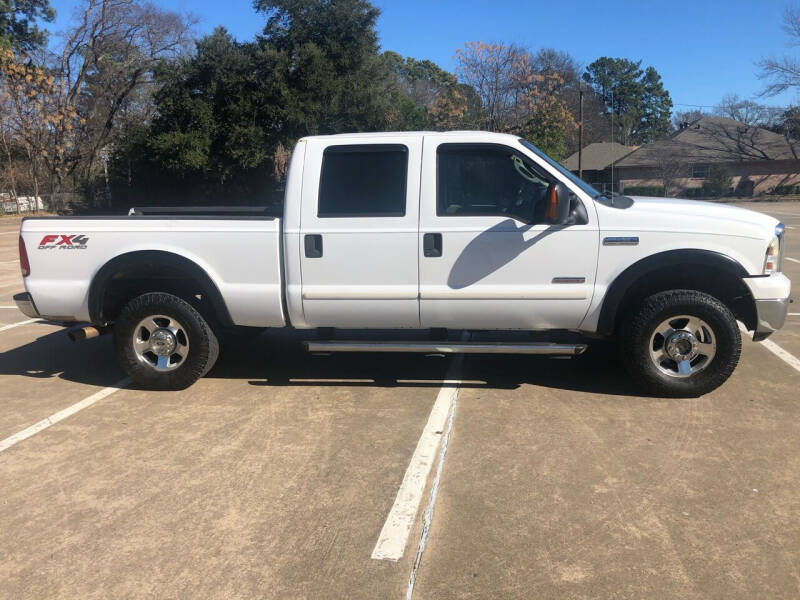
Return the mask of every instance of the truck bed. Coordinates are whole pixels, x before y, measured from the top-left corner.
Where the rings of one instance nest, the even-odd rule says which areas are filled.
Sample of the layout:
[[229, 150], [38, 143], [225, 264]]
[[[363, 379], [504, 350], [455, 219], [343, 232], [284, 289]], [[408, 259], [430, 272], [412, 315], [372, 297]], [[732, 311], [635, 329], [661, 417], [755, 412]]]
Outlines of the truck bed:
[[128, 253], [150, 251], [169, 253], [190, 260], [205, 272], [219, 291], [234, 325], [265, 327], [285, 325], [282, 296], [281, 267], [281, 223], [279, 218], [251, 212], [254, 207], [245, 207], [244, 214], [214, 214], [213, 207], [181, 209], [155, 209], [141, 209], [129, 216], [101, 217], [31, 217], [23, 220], [21, 231], [29, 259], [31, 273], [25, 280], [27, 291], [33, 296], [40, 315], [65, 320], [90, 321], [89, 290], [95, 275], [109, 261]]

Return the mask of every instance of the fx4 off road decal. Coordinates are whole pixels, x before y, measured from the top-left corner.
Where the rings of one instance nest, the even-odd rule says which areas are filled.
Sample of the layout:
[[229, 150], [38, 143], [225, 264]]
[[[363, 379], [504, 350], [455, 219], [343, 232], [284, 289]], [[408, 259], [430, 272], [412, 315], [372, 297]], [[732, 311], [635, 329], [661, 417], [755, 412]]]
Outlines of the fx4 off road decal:
[[82, 234], [50, 234], [43, 237], [39, 244], [38, 249], [43, 250], [49, 250], [56, 249], [67, 250], [86, 249], [89, 238]]

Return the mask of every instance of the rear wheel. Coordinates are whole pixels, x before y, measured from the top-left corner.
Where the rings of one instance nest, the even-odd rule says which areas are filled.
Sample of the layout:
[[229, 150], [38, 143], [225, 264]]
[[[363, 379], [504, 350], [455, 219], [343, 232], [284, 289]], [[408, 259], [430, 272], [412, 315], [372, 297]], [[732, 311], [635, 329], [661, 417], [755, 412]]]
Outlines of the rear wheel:
[[124, 307], [114, 325], [115, 348], [120, 364], [134, 382], [149, 389], [173, 390], [186, 388], [208, 372], [216, 361], [219, 350], [217, 338], [204, 318], [190, 305], [179, 297], [164, 293], [147, 293], [135, 298]]
[[741, 338], [735, 318], [729, 309], [717, 299], [707, 294], [691, 290], [673, 290], [652, 295], [624, 316], [618, 332], [618, 343], [623, 363], [636, 381], [657, 395], [673, 397], [695, 397], [710, 392], [726, 381], [737, 365], [741, 350]]

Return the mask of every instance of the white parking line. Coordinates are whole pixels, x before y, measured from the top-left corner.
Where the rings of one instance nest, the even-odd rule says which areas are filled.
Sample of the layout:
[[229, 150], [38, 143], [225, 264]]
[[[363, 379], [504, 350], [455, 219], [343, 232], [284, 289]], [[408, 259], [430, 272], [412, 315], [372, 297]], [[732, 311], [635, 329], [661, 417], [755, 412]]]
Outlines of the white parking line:
[[[428, 476], [437, 456], [437, 449], [458, 393], [459, 378], [464, 355], [457, 355], [453, 360], [430, 414], [404, 476], [393, 505], [382, 528], [371, 556], [372, 559], [397, 561], [403, 556], [412, 525], [417, 513]], [[437, 469], [437, 479], [433, 485], [437, 487], [441, 469]]]
[[797, 263], [800, 263], [800, 260], [790, 257], [785, 257], [787, 256], [783, 257], [787, 260]]
[[9, 235], [14, 234], [19, 235], [19, 231], [10, 231], [8, 232], [0, 232], [0, 235]]
[[432, 486], [427, 507], [423, 519], [423, 528], [408, 584], [407, 589], [406, 600], [411, 600], [412, 598], [417, 575], [430, 532], [430, 528], [433, 520], [435, 506], [442, 472], [448, 445], [453, 425], [457, 403], [457, 397], [455, 397], [452, 402], [447, 423], [447, 427], [442, 440], [436, 472]]
[[18, 307], [14, 305], [0, 305], [0, 309], [17, 309]]
[[[771, 340], [767, 339], [758, 343], [774, 354], [797, 371], [800, 372], [800, 360], [796, 357]], [[744, 333], [748, 332], [745, 326], [741, 323], [739, 323], [740, 330]]]
[[131, 382], [129, 378], [126, 378], [113, 385], [105, 388], [74, 404], [62, 410], [57, 412], [19, 432], [0, 441], [0, 452], [4, 451], [18, 443], [25, 440], [76, 413], [94, 404], [100, 400], [129, 385]]
[[29, 324], [36, 322], [42, 321], [42, 319], [34, 318], [36, 319], [30, 319], [23, 321], [14, 323], [0, 327], [0, 332], [2, 332], [10, 329]]

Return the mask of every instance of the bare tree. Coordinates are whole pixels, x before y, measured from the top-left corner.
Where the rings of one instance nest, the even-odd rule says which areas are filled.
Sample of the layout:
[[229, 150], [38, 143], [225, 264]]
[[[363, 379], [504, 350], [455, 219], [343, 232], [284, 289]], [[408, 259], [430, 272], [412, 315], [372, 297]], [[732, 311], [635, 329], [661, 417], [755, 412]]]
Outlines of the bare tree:
[[86, 5], [75, 26], [69, 33], [56, 66], [62, 92], [61, 100], [67, 109], [79, 116], [81, 126], [72, 129], [65, 127], [59, 131], [55, 146], [72, 150], [53, 165], [51, 170], [59, 180], [81, 168], [83, 178], [89, 179], [102, 151], [107, 152], [117, 116], [142, 94], [148, 95], [154, 82], [153, 68], [161, 60], [177, 57], [189, 48], [192, 19], [174, 12], [164, 10], [152, 3], [133, 0], [86, 0]]
[[714, 118], [701, 121], [695, 126], [701, 135], [695, 137], [687, 150], [695, 155], [699, 152], [725, 162], [777, 160], [789, 157], [797, 158], [797, 149], [793, 140], [763, 128]]
[[74, 25], [63, 37], [61, 52], [46, 54], [37, 61], [20, 61], [6, 54], [6, 62], [14, 66], [11, 72], [5, 69], [3, 87], [8, 105], [12, 107], [16, 132], [35, 162], [41, 160], [50, 181], [51, 191], [56, 198], [64, 189], [67, 181], [78, 176], [90, 181], [102, 153], [107, 154], [118, 117], [152, 91], [154, 80], [153, 70], [159, 61], [179, 56], [189, 48], [192, 21], [190, 17], [162, 9], [150, 2], [139, 0], [84, 0], [83, 8], [76, 13]]
[[[472, 87], [480, 100], [484, 118], [482, 128], [526, 136], [547, 152], [560, 157], [565, 152], [567, 135], [574, 126], [574, 120], [561, 93], [565, 88], [565, 82], [562, 76], [548, 67], [543, 71], [543, 63], [537, 60], [525, 49], [514, 44], [471, 42], [457, 52], [457, 71], [462, 81]], [[548, 54], [551, 58], [563, 60], [565, 55]]]
[[769, 106], [755, 102], [751, 100], [741, 99], [737, 94], [728, 94], [722, 98], [719, 104], [715, 107], [714, 112], [716, 115], [727, 117], [749, 126], [770, 128], [774, 127], [781, 116], [783, 110], [778, 108]]
[[531, 65], [534, 71], [541, 74], [551, 74], [558, 75], [563, 81], [565, 86], [572, 87], [576, 87], [580, 82], [580, 73], [583, 69], [583, 64], [579, 63], [572, 55], [567, 52], [550, 48], [542, 48], [531, 55], [530, 60]]
[[[764, 58], [756, 64], [760, 67], [759, 78], [768, 82], [761, 95], [773, 96], [790, 89], [800, 86], [800, 59], [790, 55], [782, 55], [784, 56]], [[788, 46], [795, 47], [800, 46], [800, 7], [796, 6], [785, 9], [783, 17], [783, 29], [789, 38]]]
[[702, 111], [703, 110], [693, 109], [691, 110], [673, 112], [672, 122], [675, 129], [680, 129], [697, 120], [709, 114]]
[[462, 81], [474, 88], [481, 100], [485, 116], [484, 128], [495, 131], [507, 131], [512, 127], [519, 93], [519, 75], [521, 70], [526, 68], [530, 58], [529, 54], [522, 48], [514, 44], [505, 44], [474, 42], [468, 42], [463, 49], [457, 50], [456, 57], [458, 66], [457, 73]]
[[658, 177], [664, 189], [664, 195], [668, 196], [679, 191], [675, 188], [677, 180], [687, 177], [689, 166], [686, 153], [679, 145], [666, 143], [660, 146], [658, 155], [656, 156], [655, 169]]

